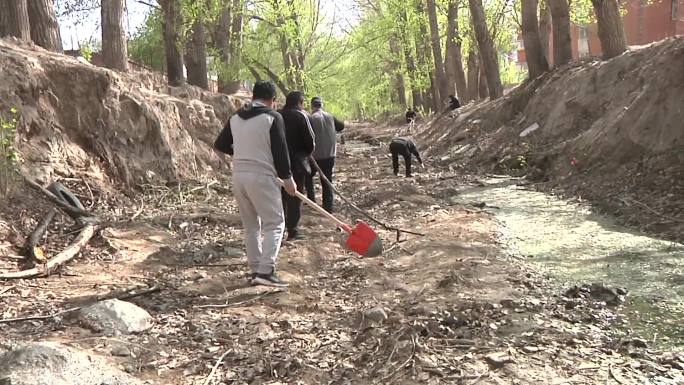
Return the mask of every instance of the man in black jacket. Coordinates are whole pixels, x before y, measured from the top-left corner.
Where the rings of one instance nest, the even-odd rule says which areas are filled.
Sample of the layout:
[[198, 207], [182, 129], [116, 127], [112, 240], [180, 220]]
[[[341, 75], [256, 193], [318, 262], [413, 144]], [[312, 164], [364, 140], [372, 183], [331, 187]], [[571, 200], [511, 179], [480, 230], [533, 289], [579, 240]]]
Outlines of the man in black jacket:
[[260, 81], [255, 84], [253, 91], [253, 99], [229, 119], [226, 125], [214, 144], [215, 149], [233, 157], [233, 177], [234, 193], [243, 225], [247, 255], [252, 273], [250, 283], [254, 285], [265, 285], [282, 287], [288, 285], [275, 275], [276, 262], [285, 227], [282, 205], [280, 201], [281, 188], [277, 178], [284, 180], [284, 188], [287, 193], [293, 195], [297, 188], [291, 174], [282, 116], [271, 109], [276, 95], [276, 89], [272, 83]]
[[391, 141], [389, 148], [392, 156], [393, 172], [396, 177], [399, 171], [399, 155], [403, 156], [405, 162], [406, 172], [406, 177], [411, 177], [411, 156], [414, 155], [417, 159], [420, 165], [424, 167], [422, 160], [415, 144], [411, 139], [405, 138], [396, 138]]
[[[308, 115], [304, 109], [304, 97], [302, 93], [298, 91], [292, 91], [286, 97], [286, 103], [282, 110], [279, 111], [284, 120], [289, 155], [291, 162], [291, 167], [292, 175], [299, 191], [304, 193], [306, 177], [311, 173], [311, 170], [308, 158], [314, 151], [314, 134], [309, 119]], [[301, 213], [301, 200], [294, 196], [283, 194], [283, 204], [285, 207], [285, 217], [286, 227], [288, 234], [288, 240], [292, 240], [301, 239], [298, 229]]]

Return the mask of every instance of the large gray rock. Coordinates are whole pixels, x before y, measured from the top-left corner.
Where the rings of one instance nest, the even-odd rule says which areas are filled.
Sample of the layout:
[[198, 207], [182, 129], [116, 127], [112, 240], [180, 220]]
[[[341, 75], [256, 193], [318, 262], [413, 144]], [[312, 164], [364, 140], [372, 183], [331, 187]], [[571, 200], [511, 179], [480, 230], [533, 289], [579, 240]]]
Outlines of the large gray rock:
[[66, 347], [57, 343], [43, 342], [19, 346], [0, 356], [0, 384], [7, 385], [142, 385], [141, 381], [117, 369], [110, 366], [103, 360], [86, 352]]
[[153, 320], [149, 313], [143, 309], [131, 303], [115, 299], [112, 299], [94, 304], [79, 311], [81, 321], [88, 327], [97, 332], [103, 332], [110, 335], [118, 333], [129, 334], [142, 332], [151, 328], [153, 323]]

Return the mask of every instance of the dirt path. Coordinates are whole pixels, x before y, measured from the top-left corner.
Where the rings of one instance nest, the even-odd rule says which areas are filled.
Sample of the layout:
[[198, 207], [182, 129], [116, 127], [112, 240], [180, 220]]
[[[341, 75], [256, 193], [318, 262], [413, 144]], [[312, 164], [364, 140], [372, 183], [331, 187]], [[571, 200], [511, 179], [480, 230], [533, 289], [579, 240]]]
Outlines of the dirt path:
[[[128, 371], [155, 384], [202, 384], [219, 357], [225, 356], [214, 383], [237, 384], [607, 384], [676, 383], [683, 380], [681, 357], [645, 348], [645, 341], [613, 338], [607, 332], [616, 322], [612, 308], [590, 299], [567, 299], [554, 294], [545, 278], [519, 260], [500, 251], [493, 218], [477, 208], [449, 203], [456, 186], [473, 181], [454, 172], [434, 170], [411, 179], [391, 177], [389, 159], [382, 148], [356, 146], [352, 141], [338, 160], [337, 182], [360, 206], [399, 226], [427, 233], [426, 237], [409, 237], [396, 244], [395, 233], [382, 232], [387, 252], [379, 258], [362, 259], [340, 248], [328, 223], [308, 209], [302, 222], [305, 240], [285, 244], [279, 264], [280, 274], [293, 285], [286, 292], [246, 286], [240, 227], [228, 181], [207, 187], [200, 184], [172, 189], [149, 186], [141, 204], [137, 197], [113, 217], [133, 220], [108, 229], [69, 270], [77, 277], [53, 277], [41, 280], [0, 283], [0, 307], [3, 318], [62, 309], [117, 290], [160, 285], [163, 292], [132, 300], [152, 313], [157, 325], [149, 332], [136, 336], [102, 336], [83, 329], [70, 318], [0, 325], [0, 341], [56, 340], [96, 352]], [[132, 353], [126, 357], [113, 357], [111, 351], [122, 344]]]

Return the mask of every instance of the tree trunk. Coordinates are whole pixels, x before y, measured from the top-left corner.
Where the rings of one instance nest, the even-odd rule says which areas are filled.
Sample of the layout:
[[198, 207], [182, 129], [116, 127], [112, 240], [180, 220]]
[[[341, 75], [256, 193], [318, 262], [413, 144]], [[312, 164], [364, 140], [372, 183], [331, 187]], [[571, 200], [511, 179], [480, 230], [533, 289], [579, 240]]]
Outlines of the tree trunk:
[[398, 98], [398, 101], [403, 110], [407, 109], [406, 91], [405, 83], [400, 60], [401, 52], [398, 43], [397, 38], [394, 36], [389, 39], [389, 47], [392, 54], [392, 59], [390, 65], [393, 76], [395, 92]]
[[436, 113], [440, 112], [442, 105], [440, 101], [440, 94], [439, 87], [436, 81], [435, 75], [431, 73], [430, 78], [431, 102], [432, 110]]
[[479, 89], [478, 91], [480, 100], [481, 99], [485, 99], [489, 97], [490, 96], [488, 86], [487, 80], [486, 73], [484, 66], [480, 66], [479, 69]]
[[59, 27], [56, 16], [53, 0], [31, 0], [27, 2], [29, 19], [31, 27], [31, 38], [34, 43], [50, 51], [62, 53], [63, 50]]
[[128, 66], [127, 40], [124, 26], [125, 4], [125, 0], [101, 0], [101, 7], [102, 43], [102, 56], [105, 67], [121, 71], [128, 71]]
[[239, 79], [239, 69], [242, 62], [241, 58], [242, 46], [242, 33], [244, 17], [244, 10], [245, 4], [243, 0], [233, 0], [232, 9], [232, 16], [230, 32], [230, 38], [229, 43], [233, 66], [232, 77], [225, 86], [223, 92], [230, 94], [236, 93], [240, 88], [241, 83]]
[[434, 70], [431, 51], [429, 48], [429, 42], [424, 39], [428, 36], [428, 26], [425, 19], [425, 13], [421, 3], [419, 2], [416, 7], [416, 11], [419, 18], [418, 23], [418, 35], [415, 40], [418, 63], [421, 72], [425, 71], [428, 75], [428, 82], [429, 88], [424, 92], [423, 103], [424, 110], [429, 111], [439, 111], [439, 90], [435, 81], [433, 70]]
[[182, 22], [181, 5], [180, 0], [160, 0], [164, 17], [163, 26], [164, 43], [167, 71], [167, 76], [169, 85], [174, 86], [180, 86], [185, 82], [183, 57], [181, 53], [181, 43], [180, 34], [182, 26]]
[[553, 41], [553, 62], [555, 67], [561, 66], [569, 63], [572, 59], [572, 52], [570, 26], [569, 6], [567, 0], [549, 0], [549, 6], [552, 17]]
[[2, 21], [3, 27], [0, 37], [7, 35], [16, 37], [22, 40], [29, 41], [31, 40], [28, 12], [27, 0], [5, 0], [0, 1], [0, 5], [3, 9]]
[[411, 91], [412, 97], [412, 105], [414, 110], [418, 110], [419, 107], [423, 105], [422, 95], [418, 86], [417, 83], [418, 82], [416, 65], [411, 46], [405, 42], [404, 45], [404, 54], [407, 66], [407, 70], [409, 77]]
[[489, 92], [489, 96], [493, 99], [495, 99], [503, 96], [503, 87], [501, 82], [497, 56], [492, 38], [488, 31], [485, 15], [481, 0], [469, 0], [472, 20], [478, 45], [482, 60], [482, 66], [486, 75]]
[[623, 53], [627, 48], [625, 35], [619, 9], [619, 5], [617, 0], [591, 0], [596, 14], [598, 27], [598, 33], [603, 53], [603, 58], [607, 60]]
[[480, 73], [478, 60], [477, 59], [477, 55], [473, 49], [469, 53], [467, 63], [467, 92], [465, 102], [479, 99], [479, 73]]
[[[463, 67], [463, 61], [461, 49], [461, 39], [459, 35], [458, 22], [458, 10], [459, 0], [451, 0], [449, 4], [448, 15], [448, 19], [447, 44], [446, 48], [447, 52], [446, 69], [447, 77], [449, 80], [449, 92], [456, 95], [463, 100], [467, 100], [467, 88], [465, 74]], [[456, 92], [454, 94], [454, 83]]]
[[206, 50], [205, 31], [202, 18], [198, 18], [193, 26], [191, 37], [186, 44], [185, 57], [185, 63], [187, 71], [187, 80], [189, 84], [209, 90], [208, 77], [208, 71], [206, 57]]
[[543, 54], [550, 68], [552, 62], [549, 53], [549, 43], [551, 32], [551, 16], [550, 11], [548, 5], [548, 0], [542, 0], [540, 8], [539, 33]]
[[[227, 93], [227, 86], [230, 81], [228, 74], [231, 72], [229, 68], [232, 61], [232, 56], [230, 50], [232, 11], [230, 3], [225, 0], [219, 15], [214, 37], [215, 46], [218, 51], [221, 64], [221, 68], [218, 72], [218, 91], [222, 93]], [[250, 69], [252, 73], [254, 72]]]
[[445, 71], [441, 45], [440, 33], [435, 0], [427, 0], [427, 10], [430, 28], [431, 42], [432, 50], [434, 61], [434, 72], [439, 92], [439, 98], [437, 101], [439, 105], [446, 99], [450, 92], [449, 82]]
[[528, 69], [529, 78], [533, 79], [548, 71], [548, 64], [543, 53], [542, 44], [540, 39], [537, 15], [538, 5], [537, 0], [522, 0], [522, 13], [521, 18], [523, 39]]

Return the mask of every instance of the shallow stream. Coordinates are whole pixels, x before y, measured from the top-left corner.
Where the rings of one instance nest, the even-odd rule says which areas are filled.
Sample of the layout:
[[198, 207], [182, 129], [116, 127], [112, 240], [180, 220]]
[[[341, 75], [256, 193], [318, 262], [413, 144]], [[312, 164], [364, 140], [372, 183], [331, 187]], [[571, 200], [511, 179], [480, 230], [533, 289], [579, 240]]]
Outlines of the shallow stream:
[[684, 345], [684, 251], [684, 245], [641, 235], [617, 225], [610, 219], [592, 212], [588, 205], [563, 199], [547, 194], [529, 190], [515, 184], [515, 180], [494, 177], [483, 181], [485, 186], [463, 188], [453, 199], [454, 203], [485, 202], [500, 224], [500, 231], [508, 248], [517, 255], [523, 256], [543, 269], [563, 287], [577, 284], [601, 282], [610, 287], [625, 287], [629, 292], [623, 315], [629, 320], [628, 326], [636, 331], [644, 338], [668, 345]]

